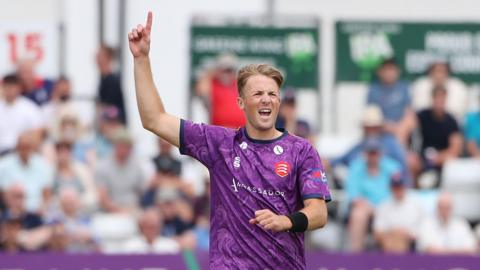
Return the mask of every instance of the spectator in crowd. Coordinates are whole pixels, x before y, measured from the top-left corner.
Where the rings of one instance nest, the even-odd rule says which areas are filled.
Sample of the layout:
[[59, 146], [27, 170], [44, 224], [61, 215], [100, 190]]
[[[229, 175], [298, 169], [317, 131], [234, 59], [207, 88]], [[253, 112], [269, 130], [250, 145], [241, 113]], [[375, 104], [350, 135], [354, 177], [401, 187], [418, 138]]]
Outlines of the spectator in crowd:
[[417, 230], [424, 214], [420, 203], [409, 193], [406, 187], [406, 178], [400, 173], [392, 175], [391, 182], [391, 187], [392, 197], [379, 205], [375, 212], [375, 217], [373, 225], [373, 230], [375, 238], [381, 249], [386, 252], [403, 253], [409, 252], [412, 248], [415, 242], [417, 235]]
[[296, 106], [296, 100], [295, 93], [291, 90], [287, 90], [284, 95], [277, 120], [276, 125], [277, 128], [283, 128], [290, 133], [309, 140], [313, 144], [315, 144], [313, 135], [311, 133], [311, 129], [309, 124], [304, 120], [298, 119], [297, 115]]
[[50, 197], [54, 174], [54, 170], [46, 160], [46, 159], [34, 152], [34, 148], [36, 137], [34, 133], [27, 133], [20, 135], [15, 152], [4, 157], [0, 161], [0, 188], [5, 189], [13, 184], [18, 183], [25, 187], [26, 199], [26, 209], [31, 212], [42, 213], [46, 210]]
[[29, 100], [24, 97], [20, 96], [21, 90], [21, 84], [19, 78], [15, 75], [6, 75], [3, 79], [2, 85], [4, 92], [4, 99], [0, 101], [0, 157], [14, 150], [18, 138], [21, 133], [31, 130], [33, 130], [39, 134], [41, 129], [43, 128], [43, 122], [39, 108]]
[[[439, 173], [444, 163], [449, 159], [456, 158], [461, 154], [463, 141], [459, 127], [453, 116], [446, 111], [446, 106], [447, 90], [442, 86], [436, 86], [432, 92], [432, 107], [428, 109], [423, 110], [418, 113], [418, 120], [420, 132], [422, 139], [421, 153], [420, 154], [421, 158], [418, 158], [418, 162], [412, 163], [422, 166], [418, 168], [412, 168], [413, 171], [423, 171], [433, 169]], [[437, 185], [441, 184], [437, 181]]]
[[381, 109], [376, 105], [368, 105], [363, 113], [362, 120], [363, 140], [355, 145], [343, 155], [340, 157], [331, 161], [329, 166], [334, 167], [341, 165], [349, 166], [352, 161], [362, 154], [366, 138], [373, 137], [378, 137], [380, 141], [382, 150], [384, 155], [397, 161], [401, 166], [403, 175], [406, 176], [406, 180], [409, 185], [411, 184], [411, 179], [406, 160], [406, 153], [402, 146], [398, 141], [395, 136], [388, 132], [385, 132], [384, 127], [384, 118]]
[[55, 198], [59, 198], [62, 193], [63, 189], [73, 189], [80, 197], [80, 205], [84, 211], [91, 211], [95, 209], [97, 202], [97, 193], [92, 173], [91, 172], [88, 167], [74, 160], [72, 154], [72, 145], [68, 142], [64, 141], [56, 142], [56, 172], [53, 185], [53, 193]]
[[[464, 132], [467, 143], [467, 151], [470, 157], [480, 158], [480, 109], [475, 112], [471, 112], [467, 114], [465, 121]], [[479, 106], [480, 104], [480, 94], [479, 96]]]
[[120, 114], [118, 109], [114, 106], [106, 106], [101, 108], [99, 118], [98, 128], [97, 133], [95, 137], [95, 145], [96, 155], [98, 159], [102, 159], [108, 156], [112, 153], [113, 149], [112, 138], [117, 129], [124, 128], [120, 120]]
[[179, 236], [187, 232], [194, 227], [194, 214], [192, 205], [183, 197], [179, 190], [174, 187], [165, 187], [157, 191], [156, 198], [156, 204], [163, 215], [164, 219], [164, 225], [162, 231], [162, 235], [167, 236]]
[[[17, 183], [5, 188], [5, 196], [6, 210], [0, 216], [0, 245], [4, 251], [11, 252], [16, 252], [26, 250], [31, 250], [39, 247], [41, 244], [28, 243], [28, 233], [42, 226], [43, 222], [40, 215], [27, 211], [25, 207], [25, 192], [24, 188], [21, 184]], [[46, 238], [44, 237], [44, 242], [46, 242]]]
[[415, 114], [411, 107], [408, 84], [404, 81], [399, 81], [400, 70], [394, 60], [395, 59], [385, 59], [377, 70], [378, 82], [374, 82], [369, 88], [368, 92], [367, 103], [376, 105], [380, 107], [385, 118], [384, 129], [396, 136], [402, 145], [407, 145], [408, 141], [415, 126]]
[[431, 93], [435, 86], [443, 86], [447, 91], [446, 110], [455, 117], [456, 121], [461, 121], [463, 119], [468, 107], [468, 97], [467, 86], [462, 81], [457, 78], [451, 77], [450, 67], [447, 62], [437, 61], [431, 64], [427, 72], [427, 76], [417, 79], [412, 86], [412, 107], [417, 111], [418, 111], [430, 108], [432, 105]]
[[229, 53], [219, 55], [216, 65], [213, 69], [206, 71], [201, 75], [196, 83], [195, 89], [196, 93], [204, 102], [210, 113], [210, 124], [233, 128], [237, 128], [245, 125], [245, 117], [243, 112], [237, 104], [238, 94], [236, 79], [236, 70], [237, 60], [235, 56]]
[[436, 215], [425, 218], [420, 227], [418, 243], [417, 247], [420, 252], [435, 254], [474, 254], [477, 249], [476, 239], [470, 226], [466, 220], [462, 218], [453, 216], [452, 211], [453, 203], [451, 195], [447, 193], [442, 193], [438, 199]]
[[162, 231], [163, 221], [163, 217], [156, 208], [149, 208], [143, 212], [138, 221], [138, 226], [140, 234], [126, 241], [123, 247], [122, 253], [145, 253], [168, 254], [176, 254], [180, 252], [181, 248], [178, 242], [173, 238], [159, 235], [159, 232]]
[[100, 81], [98, 89], [98, 100], [100, 109], [106, 106], [112, 106], [116, 107], [119, 111], [119, 118], [122, 124], [126, 124], [126, 113], [120, 75], [114, 71], [114, 64], [116, 56], [116, 50], [104, 44], [98, 49], [96, 56], [96, 60], [97, 66], [100, 72]]
[[201, 250], [209, 250], [209, 236], [210, 214], [210, 210], [211, 212], [210, 205], [210, 179], [207, 177], [204, 182], [205, 186], [205, 191], [203, 195], [196, 198], [193, 205], [195, 220], [195, 226], [194, 231], [196, 239], [197, 248]]
[[30, 59], [24, 59], [18, 63], [17, 70], [17, 74], [21, 82], [22, 88], [22, 94], [29, 99], [35, 103], [39, 106], [43, 106], [45, 104], [51, 99], [54, 85], [53, 81], [42, 78], [35, 73], [35, 62]]
[[49, 102], [42, 106], [43, 116], [47, 125], [48, 133], [53, 134], [56, 132], [56, 125], [59, 121], [59, 117], [66, 111], [74, 111], [73, 105], [71, 101], [71, 87], [69, 79], [67, 77], [61, 76], [55, 83], [53, 89], [52, 97]]
[[113, 154], [99, 162], [96, 177], [99, 193], [99, 201], [102, 210], [109, 213], [122, 212], [136, 213], [139, 209], [140, 197], [144, 189], [145, 181], [142, 169], [138, 161], [132, 154], [133, 140], [126, 129], [122, 128], [116, 130], [112, 137], [114, 148]]
[[92, 231], [89, 217], [82, 213], [81, 199], [76, 189], [71, 187], [66, 187], [61, 190], [58, 195], [60, 206], [57, 211], [51, 212], [47, 218], [48, 222], [51, 226], [50, 250], [65, 251], [71, 253], [79, 253], [92, 252], [97, 250], [97, 246]]
[[55, 125], [54, 132], [51, 136], [51, 140], [55, 142], [61, 141], [70, 144], [72, 148], [71, 149], [74, 160], [89, 166], [90, 168], [94, 168], [96, 157], [95, 149], [93, 140], [88, 135], [88, 131], [82, 123], [77, 114], [71, 108], [62, 110], [58, 116], [58, 121]]
[[192, 186], [181, 178], [182, 162], [172, 155], [172, 145], [163, 139], [158, 137], [159, 154], [152, 159], [155, 167], [155, 174], [153, 178], [150, 182], [147, 190], [142, 199], [142, 207], [149, 207], [154, 205], [156, 193], [159, 188], [174, 187], [180, 190], [185, 195], [193, 199], [195, 196], [194, 191]]
[[365, 141], [364, 148], [364, 156], [359, 157], [351, 163], [346, 181], [346, 191], [350, 209], [348, 224], [348, 228], [350, 239], [350, 248], [354, 251], [360, 251], [364, 249], [365, 238], [376, 207], [390, 197], [390, 180], [392, 175], [401, 171], [400, 166], [397, 162], [387, 157], [382, 154], [381, 143], [377, 137], [370, 137]]

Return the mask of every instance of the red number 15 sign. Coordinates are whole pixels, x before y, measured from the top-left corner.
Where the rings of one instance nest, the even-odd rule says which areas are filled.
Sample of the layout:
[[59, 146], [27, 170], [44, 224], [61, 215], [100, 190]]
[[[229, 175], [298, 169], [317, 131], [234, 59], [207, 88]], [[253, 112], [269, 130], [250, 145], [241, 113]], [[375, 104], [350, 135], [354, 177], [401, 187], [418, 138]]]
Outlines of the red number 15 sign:
[[36, 64], [36, 69], [39, 74], [46, 77], [55, 77], [59, 74], [58, 65], [59, 54], [58, 45], [58, 28], [55, 23], [37, 22], [26, 23], [24, 22], [19, 23], [9, 22], [4, 23], [0, 21], [0, 60], [0, 76], [15, 70], [16, 63], [23, 59], [32, 59]]

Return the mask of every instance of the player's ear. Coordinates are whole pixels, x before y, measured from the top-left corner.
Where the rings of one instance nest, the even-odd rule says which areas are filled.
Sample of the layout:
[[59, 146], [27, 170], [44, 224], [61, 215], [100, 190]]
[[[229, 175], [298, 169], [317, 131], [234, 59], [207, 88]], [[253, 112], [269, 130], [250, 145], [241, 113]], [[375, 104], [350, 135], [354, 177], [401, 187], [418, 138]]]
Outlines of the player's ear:
[[244, 110], [245, 106], [244, 101], [241, 95], [240, 94], [237, 98], [237, 103], [240, 108], [240, 109]]

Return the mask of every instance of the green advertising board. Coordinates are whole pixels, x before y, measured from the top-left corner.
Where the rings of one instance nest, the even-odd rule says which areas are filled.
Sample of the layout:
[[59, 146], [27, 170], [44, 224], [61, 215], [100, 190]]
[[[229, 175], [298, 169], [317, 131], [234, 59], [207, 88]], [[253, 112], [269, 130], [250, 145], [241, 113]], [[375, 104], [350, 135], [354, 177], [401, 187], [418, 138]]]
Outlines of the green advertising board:
[[447, 61], [450, 65], [453, 74], [468, 83], [480, 83], [480, 23], [416, 23], [349, 21], [341, 21], [336, 23], [336, 81], [369, 81], [373, 78], [375, 67], [385, 58], [395, 57], [402, 70], [404, 78], [411, 80], [423, 74], [431, 63], [438, 60]]
[[191, 84], [204, 69], [212, 66], [219, 54], [226, 52], [234, 53], [238, 58], [239, 66], [251, 63], [269, 63], [279, 68], [284, 74], [286, 78], [284, 88], [317, 90], [318, 86], [318, 54], [319, 50], [318, 25], [310, 27], [278, 27], [270, 26], [264, 27], [243, 25], [225, 26], [192, 25], [191, 30], [191, 40], [190, 44], [191, 58]]

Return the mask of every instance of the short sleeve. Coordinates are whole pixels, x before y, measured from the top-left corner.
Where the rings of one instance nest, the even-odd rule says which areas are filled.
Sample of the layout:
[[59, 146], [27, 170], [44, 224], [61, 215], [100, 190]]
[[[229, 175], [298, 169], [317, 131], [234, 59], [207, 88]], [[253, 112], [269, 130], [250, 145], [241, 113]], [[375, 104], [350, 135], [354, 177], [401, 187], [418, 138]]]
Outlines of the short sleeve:
[[219, 149], [220, 142], [224, 140], [228, 129], [222, 127], [203, 124], [198, 124], [182, 119], [180, 126], [180, 145], [179, 149], [181, 154], [190, 156], [196, 159], [209, 168], [212, 168], [215, 160], [218, 156], [217, 152]]
[[300, 190], [301, 195], [303, 200], [313, 198], [317, 198], [322, 199], [328, 202], [331, 201], [331, 195], [328, 187], [328, 183], [326, 173], [324, 169], [319, 156], [316, 150], [310, 145], [301, 163], [297, 173], [299, 182]]

